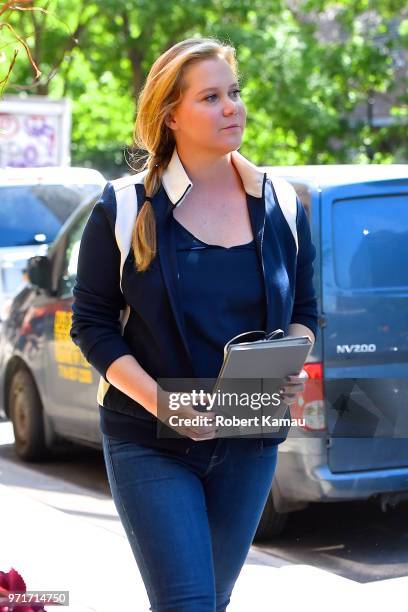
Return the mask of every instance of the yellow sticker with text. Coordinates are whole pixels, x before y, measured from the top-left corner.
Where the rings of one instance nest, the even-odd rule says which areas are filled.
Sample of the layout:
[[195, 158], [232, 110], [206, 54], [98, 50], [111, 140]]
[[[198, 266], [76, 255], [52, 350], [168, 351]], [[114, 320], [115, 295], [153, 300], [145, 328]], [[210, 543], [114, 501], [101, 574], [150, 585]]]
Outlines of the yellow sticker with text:
[[56, 311], [54, 322], [54, 356], [58, 366], [58, 375], [62, 378], [73, 381], [90, 384], [93, 380], [91, 365], [86, 360], [82, 354], [78, 346], [74, 344], [70, 336], [70, 330], [72, 323], [72, 311]]

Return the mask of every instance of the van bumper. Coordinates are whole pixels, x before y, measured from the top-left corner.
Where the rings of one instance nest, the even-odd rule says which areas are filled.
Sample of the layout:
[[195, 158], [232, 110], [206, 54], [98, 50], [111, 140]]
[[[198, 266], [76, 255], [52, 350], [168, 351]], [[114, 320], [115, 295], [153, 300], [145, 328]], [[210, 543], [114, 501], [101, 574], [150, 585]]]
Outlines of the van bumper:
[[388, 468], [381, 470], [375, 470], [347, 473], [332, 473], [327, 466], [320, 466], [313, 471], [314, 478], [320, 485], [320, 499], [325, 500], [337, 500], [366, 499], [374, 495], [385, 493], [389, 493], [408, 492], [408, 468]]
[[326, 453], [314, 453], [284, 452], [279, 457], [275, 476], [282, 501], [288, 505], [298, 503], [362, 500], [378, 495], [400, 493], [408, 493], [408, 468], [389, 468], [347, 473], [335, 473], [331, 472], [325, 459]]

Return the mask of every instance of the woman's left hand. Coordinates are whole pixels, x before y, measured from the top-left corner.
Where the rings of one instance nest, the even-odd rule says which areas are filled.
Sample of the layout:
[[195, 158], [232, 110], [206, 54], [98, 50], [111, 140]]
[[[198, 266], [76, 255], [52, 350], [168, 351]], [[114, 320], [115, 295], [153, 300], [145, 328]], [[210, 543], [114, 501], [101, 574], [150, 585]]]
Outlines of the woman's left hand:
[[297, 398], [298, 394], [303, 392], [305, 388], [305, 380], [308, 379], [308, 374], [303, 368], [300, 372], [292, 374], [286, 377], [285, 377], [283, 385], [279, 392], [283, 402], [289, 406], [295, 403]]

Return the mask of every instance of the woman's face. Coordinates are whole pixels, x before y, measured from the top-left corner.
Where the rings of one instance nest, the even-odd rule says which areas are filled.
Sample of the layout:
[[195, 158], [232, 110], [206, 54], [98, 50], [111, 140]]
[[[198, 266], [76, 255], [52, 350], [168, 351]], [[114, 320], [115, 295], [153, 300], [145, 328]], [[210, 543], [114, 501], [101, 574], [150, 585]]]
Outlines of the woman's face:
[[239, 88], [236, 76], [225, 59], [219, 58], [203, 60], [193, 64], [187, 68], [184, 77], [184, 90], [181, 102], [167, 120], [167, 124], [173, 131], [177, 146], [189, 150], [195, 149], [211, 151], [217, 154], [224, 154], [236, 150], [240, 147], [246, 119], [246, 112], [245, 107], [240, 97]]

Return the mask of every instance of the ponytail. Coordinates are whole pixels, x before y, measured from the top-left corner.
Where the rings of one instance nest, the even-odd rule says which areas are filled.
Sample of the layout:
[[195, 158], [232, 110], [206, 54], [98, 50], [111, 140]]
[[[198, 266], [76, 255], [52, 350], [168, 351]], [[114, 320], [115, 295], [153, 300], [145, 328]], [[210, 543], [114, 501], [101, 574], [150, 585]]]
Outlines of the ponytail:
[[145, 272], [156, 255], [157, 248], [156, 223], [154, 212], [151, 200], [160, 188], [162, 175], [170, 160], [173, 151], [167, 150], [165, 154], [160, 158], [156, 155], [149, 155], [146, 165], [148, 171], [144, 179], [144, 183], [146, 198], [138, 214], [133, 228], [132, 237], [132, 247], [134, 255], [135, 265], [137, 272]]

